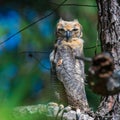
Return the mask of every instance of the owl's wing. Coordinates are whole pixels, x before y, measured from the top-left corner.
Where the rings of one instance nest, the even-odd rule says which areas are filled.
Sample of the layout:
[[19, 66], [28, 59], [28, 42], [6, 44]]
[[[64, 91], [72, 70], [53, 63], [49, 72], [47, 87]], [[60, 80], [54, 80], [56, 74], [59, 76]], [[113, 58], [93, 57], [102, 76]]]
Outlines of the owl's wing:
[[55, 49], [51, 52], [50, 56], [51, 66], [51, 83], [52, 97], [52, 101], [57, 102], [57, 103], [67, 105], [68, 103], [67, 104], [67, 99], [65, 89], [63, 83], [58, 79], [56, 71], [56, 67], [55, 58], [56, 50]]
[[[73, 50], [70, 47], [63, 44], [60, 44], [54, 52], [53, 50], [54, 56], [54, 60], [53, 67], [52, 67], [54, 72], [55, 69], [55, 74], [57, 77], [57, 82], [59, 81], [63, 86], [64, 91], [65, 90], [67, 97], [66, 95], [69, 105], [70, 105], [76, 108], [85, 109], [88, 105], [86, 100], [87, 100], [85, 95], [84, 84], [84, 80], [83, 73], [84, 73], [82, 68], [84, 68], [84, 64], [83, 61], [79, 60], [76, 60], [75, 57]], [[59, 83], [55, 83], [57, 84]]]

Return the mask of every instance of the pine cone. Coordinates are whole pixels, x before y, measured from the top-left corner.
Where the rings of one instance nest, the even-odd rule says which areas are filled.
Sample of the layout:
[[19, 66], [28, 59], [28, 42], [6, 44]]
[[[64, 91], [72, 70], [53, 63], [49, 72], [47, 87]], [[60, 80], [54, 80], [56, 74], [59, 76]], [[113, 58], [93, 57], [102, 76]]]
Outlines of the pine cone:
[[117, 93], [119, 90], [120, 92], [120, 74], [119, 74], [120, 72], [113, 72], [114, 70], [113, 58], [112, 57], [109, 53], [102, 53], [97, 55], [93, 58], [91, 67], [89, 69], [88, 79], [88, 83], [90, 87], [94, 92], [99, 94], [102, 95], [109, 95]]

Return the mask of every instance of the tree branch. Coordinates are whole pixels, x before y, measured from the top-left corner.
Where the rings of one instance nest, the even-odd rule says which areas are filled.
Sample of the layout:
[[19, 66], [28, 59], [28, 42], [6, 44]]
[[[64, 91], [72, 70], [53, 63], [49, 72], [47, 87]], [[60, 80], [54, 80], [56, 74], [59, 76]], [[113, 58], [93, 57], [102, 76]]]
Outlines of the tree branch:
[[[46, 105], [42, 104], [27, 106], [23, 106], [15, 108], [12, 113], [11, 119], [18, 120], [34, 120], [32, 119], [37, 120], [45, 119], [49, 120], [53, 120], [55, 119], [60, 108], [60, 107], [55, 104], [51, 103], [53, 104], [50, 104]], [[76, 111], [70, 110], [68, 112], [64, 111], [65, 109], [62, 109], [58, 115], [57, 119], [60, 119], [62, 117], [62, 113], [64, 112], [63, 117], [63, 119], [61, 120], [74, 120], [72, 119], [76, 120]], [[80, 119], [85, 120], [93, 120], [93, 118], [89, 116], [90, 115], [84, 113], [80, 113]]]

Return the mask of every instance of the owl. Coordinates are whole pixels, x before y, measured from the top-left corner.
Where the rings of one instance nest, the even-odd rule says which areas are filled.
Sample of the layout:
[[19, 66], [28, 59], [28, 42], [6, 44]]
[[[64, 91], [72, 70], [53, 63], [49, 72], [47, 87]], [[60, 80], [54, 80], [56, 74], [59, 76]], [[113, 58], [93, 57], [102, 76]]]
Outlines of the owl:
[[82, 56], [83, 54], [83, 44], [84, 42], [82, 38], [82, 27], [78, 20], [68, 21], [64, 21], [61, 18], [57, 24], [56, 31], [56, 40], [53, 51], [51, 52], [50, 56], [51, 66], [52, 82], [52, 86], [54, 94], [54, 100], [56, 100], [55, 102], [64, 104], [65, 105], [69, 105], [73, 108], [78, 109], [78, 108], [83, 111], [87, 111], [86, 110], [88, 107], [88, 105], [84, 87], [84, 81], [85, 77], [84, 72], [84, 64], [82, 60], [79, 60], [74, 57], [77, 56]]

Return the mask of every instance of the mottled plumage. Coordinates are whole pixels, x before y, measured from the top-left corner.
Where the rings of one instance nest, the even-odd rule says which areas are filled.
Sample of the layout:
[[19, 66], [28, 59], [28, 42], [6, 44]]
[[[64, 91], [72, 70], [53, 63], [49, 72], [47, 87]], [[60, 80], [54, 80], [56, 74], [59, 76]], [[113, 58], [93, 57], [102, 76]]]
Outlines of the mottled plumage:
[[81, 37], [82, 37], [82, 27], [78, 21], [77, 20], [71, 21], [65, 21], [61, 19], [60, 19], [57, 25], [56, 32], [56, 36], [57, 38], [54, 49], [50, 55], [50, 60], [52, 64], [52, 68], [51, 69], [53, 77], [52, 76], [53, 87], [55, 95], [55, 97], [59, 103], [70, 105], [72, 106], [72, 108], [78, 109], [78, 108], [83, 111], [87, 111], [88, 105], [85, 93], [84, 84], [85, 75], [84, 72], [84, 64], [82, 60], [79, 60], [74, 57], [77, 56], [82, 56], [83, 54], [83, 41]]

